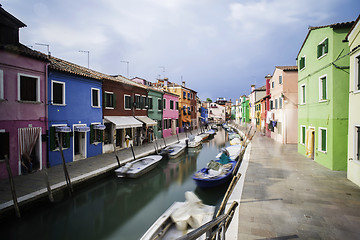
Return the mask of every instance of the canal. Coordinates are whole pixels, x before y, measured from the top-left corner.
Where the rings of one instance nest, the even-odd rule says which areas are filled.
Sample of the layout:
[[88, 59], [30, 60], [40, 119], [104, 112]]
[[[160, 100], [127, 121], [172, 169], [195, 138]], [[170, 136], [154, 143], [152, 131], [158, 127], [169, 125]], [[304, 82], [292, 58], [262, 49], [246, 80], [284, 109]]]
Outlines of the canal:
[[222, 186], [217, 188], [205, 190], [197, 188], [191, 177], [193, 173], [206, 165], [227, 143], [227, 134], [222, 128], [214, 138], [205, 142], [201, 148], [187, 150], [187, 152], [176, 159], [164, 160], [152, 171], [137, 179], [120, 179], [113, 175], [98, 181], [77, 191], [73, 196], [59, 202], [39, 207], [30, 213], [23, 215], [21, 220], [5, 223], [0, 226], [3, 239], [95, 239], [139, 239], [159, 216], [175, 201], [185, 201], [184, 192], [193, 191], [205, 204], [219, 206], [226, 191], [227, 186]]

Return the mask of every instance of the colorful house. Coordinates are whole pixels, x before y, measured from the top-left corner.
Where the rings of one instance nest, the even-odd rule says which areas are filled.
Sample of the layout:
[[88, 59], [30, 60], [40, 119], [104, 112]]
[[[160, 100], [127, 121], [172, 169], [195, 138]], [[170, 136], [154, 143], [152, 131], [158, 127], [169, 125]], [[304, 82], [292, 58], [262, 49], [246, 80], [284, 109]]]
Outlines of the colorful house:
[[358, 50], [360, 43], [360, 14], [352, 28], [346, 37], [346, 41], [348, 42], [350, 53], [350, 67], [349, 71], [350, 75], [349, 88], [349, 111], [348, 134], [348, 147], [347, 152], [348, 156], [347, 167], [347, 176], [349, 180], [360, 186], [360, 113], [359, 109], [360, 97], [360, 53]]
[[[19, 28], [26, 27], [26, 25], [6, 11], [0, 6], [1, 27], [0, 28], [0, 106], [1, 110], [0, 119], [0, 178], [7, 178], [8, 175], [4, 161], [8, 159], [12, 175], [19, 175], [32, 170], [41, 169], [46, 166], [47, 153], [46, 140], [47, 127], [46, 104], [46, 72], [48, 61], [47, 56], [36, 51], [34, 51], [19, 43]], [[22, 158], [27, 166], [22, 168]]]
[[179, 104], [178, 95], [165, 91], [164, 90], [163, 101], [163, 137], [167, 137], [172, 135], [176, 135], [179, 131], [178, 121], [179, 115], [178, 106]]
[[249, 98], [249, 118], [251, 123], [254, 127], [257, 126], [258, 126], [257, 119], [259, 119], [256, 115], [256, 111], [255, 107], [256, 103], [266, 95], [266, 85], [263, 86], [259, 88], [255, 88], [255, 85], [251, 85], [251, 92]]
[[304, 42], [297, 56], [298, 70], [298, 126], [298, 152], [313, 159], [320, 164], [332, 170], [347, 170], [348, 117], [349, 105], [349, 72], [348, 68], [349, 64], [349, 45], [343, 41], [353, 24], [353, 22], [347, 22], [315, 27], [310, 27]]
[[208, 105], [208, 119], [217, 123], [222, 123], [226, 121], [226, 115], [225, 106], [217, 103], [207, 103]]
[[207, 103], [203, 102], [200, 109], [201, 116], [201, 120], [202, 124], [204, 124], [208, 122], [208, 114]]
[[271, 110], [268, 112], [269, 116], [267, 119], [267, 122], [272, 125], [270, 129], [271, 129], [271, 138], [281, 143], [286, 144], [296, 144], [298, 139], [297, 131], [293, 129], [297, 129], [298, 115], [298, 96], [297, 92], [298, 88], [298, 82], [297, 84], [298, 77], [297, 66], [276, 66], [273, 75], [270, 80], [270, 96], [271, 94], [270, 102]]
[[[149, 133], [150, 141], [151, 141], [156, 137], [157, 139], [162, 138], [162, 128], [163, 112], [162, 108], [163, 102], [163, 90], [155, 88], [150, 87], [147, 89], [148, 93], [148, 117], [153, 120], [157, 123], [154, 127], [153, 125], [152, 132], [150, 129], [150, 135]], [[151, 134], [154, 133], [154, 136]]]
[[242, 112], [241, 121], [242, 124], [246, 124], [250, 122], [249, 111], [250, 106], [249, 102], [249, 98], [247, 96], [243, 96], [242, 98], [241, 107], [242, 110], [240, 111]]
[[[197, 105], [197, 100], [196, 102], [197, 96], [197, 92], [191, 89], [189, 89], [190, 93], [190, 108], [191, 126], [193, 129], [197, 129], [198, 125], [197, 112], [198, 112]], [[185, 81], [184, 84], [185, 86]]]
[[84, 67], [54, 57], [50, 57], [50, 62], [48, 73], [48, 98], [47, 102], [48, 108], [48, 120], [49, 136], [48, 147], [49, 165], [54, 166], [62, 163], [61, 153], [59, 151], [59, 144], [61, 144], [65, 161], [70, 162], [102, 154], [103, 132], [105, 128], [103, 124], [102, 103], [102, 78], [96, 72]]

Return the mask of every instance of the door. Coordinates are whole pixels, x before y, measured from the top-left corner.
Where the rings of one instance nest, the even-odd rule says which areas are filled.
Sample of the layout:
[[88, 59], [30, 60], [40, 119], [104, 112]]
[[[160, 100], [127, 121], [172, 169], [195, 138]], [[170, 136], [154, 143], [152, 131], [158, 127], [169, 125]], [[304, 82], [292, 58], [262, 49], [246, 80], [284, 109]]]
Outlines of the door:
[[315, 144], [315, 129], [313, 128], [309, 128], [306, 133], [306, 156], [314, 160]]
[[85, 150], [86, 143], [85, 132], [74, 131], [74, 160], [78, 160], [86, 158], [86, 153], [85, 155], [86, 149]]

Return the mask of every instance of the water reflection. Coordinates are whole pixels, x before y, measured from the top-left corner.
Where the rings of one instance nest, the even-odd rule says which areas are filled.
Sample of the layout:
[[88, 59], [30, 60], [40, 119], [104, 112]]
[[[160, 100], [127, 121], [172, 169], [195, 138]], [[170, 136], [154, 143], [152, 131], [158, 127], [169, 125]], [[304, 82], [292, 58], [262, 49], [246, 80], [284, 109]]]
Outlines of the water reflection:
[[203, 148], [191, 149], [177, 159], [163, 160], [157, 168], [137, 179], [118, 179], [114, 175], [99, 181], [77, 192], [73, 197], [58, 203], [40, 207], [30, 214], [25, 214], [21, 220], [5, 223], [0, 226], [0, 231], [5, 234], [4, 239], [90, 239], [139, 239], [147, 229], [174, 201], [184, 201], [184, 191], [194, 191], [206, 204], [219, 205], [226, 190], [226, 186], [208, 190], [198, 189], [191, 178], [192, 174], [202, 167], [218, 153], [220, 148], [225, 147], [225, 131], [220, 131], [213, 139], [203, 144]]

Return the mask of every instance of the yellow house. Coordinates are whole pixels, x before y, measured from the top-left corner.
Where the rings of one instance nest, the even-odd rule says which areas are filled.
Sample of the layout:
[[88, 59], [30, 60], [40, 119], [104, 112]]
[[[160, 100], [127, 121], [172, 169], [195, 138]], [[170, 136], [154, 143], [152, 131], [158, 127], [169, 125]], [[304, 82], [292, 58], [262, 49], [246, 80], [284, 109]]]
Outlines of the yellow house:
[[359, 109], [360, 95], [360, 52], [359, 48], [360, 42], [360, 20], [359, 22], [360, 14], [352, 28], [349, 32], [345, 39], [348, 41], [350, 50], [350, 66], [349, 73], [350, 71], [349, 84], [349, 109], [348, 132], [348, 159], [347, 176], [349, 180], [360, 186], [360, 113]]

